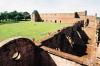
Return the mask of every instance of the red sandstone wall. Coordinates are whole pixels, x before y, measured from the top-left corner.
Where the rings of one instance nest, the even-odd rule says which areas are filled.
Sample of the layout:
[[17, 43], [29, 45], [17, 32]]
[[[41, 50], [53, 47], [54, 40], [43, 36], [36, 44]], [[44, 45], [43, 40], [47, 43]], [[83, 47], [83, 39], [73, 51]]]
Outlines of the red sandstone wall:
[[84, 12], [78, 12], [79, 16], [87, 16], [87, 15], [86, 11], [82, 11]]
[[96, 16], [87, 16], [87, 18], [88, 18], [90, 22], [95, 22], [96, 20]]
[[[76, 23], [77, 21], [84, 20], [84, 22], [86, 22], [88, 18], [90, 22], [94, 22], [96, 19], [96, 17], [94, 16], [87, 16], [87, 12], [85, 11], [82, 12], [77, 12], [80, 18], [75, 18], [75, 13], [40, 13], [40, 16], [44, 22], [54, 22], [61, 23], [59, 22], [64, 23]], [[35, 18], [33, 13], [32, 16], [32, 21], [35, 21]]]
[[31, 21], [34, 21], [35, 23], [35, 15], [33, 13], [31, 16]]
[[44, 21], [45, 22], [64, 22], [69, 21], [69, 20], [74, 18], [74, 14], [72, 13], [43, 13], [39, 15], [41, 16], [41, 17]]

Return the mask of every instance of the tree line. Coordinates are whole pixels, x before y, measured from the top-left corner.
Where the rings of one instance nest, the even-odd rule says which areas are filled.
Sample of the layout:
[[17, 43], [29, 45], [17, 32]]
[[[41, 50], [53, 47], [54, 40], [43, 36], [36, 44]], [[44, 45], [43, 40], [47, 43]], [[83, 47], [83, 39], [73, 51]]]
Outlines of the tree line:
[[27, 12], [20, 12], [14, 11], [10, 12], [4, 11], [6, 12], [1, 12], [0, 15], [0, 22], [10, 21], [8, 22], [13, 21], [20, 21], [25, 20], [25, 21], [31, 18], [29, 13]]

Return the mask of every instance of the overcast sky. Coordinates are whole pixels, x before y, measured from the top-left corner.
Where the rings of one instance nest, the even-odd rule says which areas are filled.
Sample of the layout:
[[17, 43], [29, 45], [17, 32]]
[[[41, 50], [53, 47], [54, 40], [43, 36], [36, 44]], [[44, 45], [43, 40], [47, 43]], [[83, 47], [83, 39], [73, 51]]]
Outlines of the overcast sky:
[[69, 12], [82, 11], [87, 10], [89, 14], [94, 15], [96, 13], [98, 13], [98, 16], [100, 16], [100, 0], [0, 0], [0, 12], [5, 11], [11, 11], [15, 10], [20, 11], [27, 11], [31, 13], [32, 12], [35, 10], [38, 10], [40, 12], [44, 12], [42, 13], [49, 12]]

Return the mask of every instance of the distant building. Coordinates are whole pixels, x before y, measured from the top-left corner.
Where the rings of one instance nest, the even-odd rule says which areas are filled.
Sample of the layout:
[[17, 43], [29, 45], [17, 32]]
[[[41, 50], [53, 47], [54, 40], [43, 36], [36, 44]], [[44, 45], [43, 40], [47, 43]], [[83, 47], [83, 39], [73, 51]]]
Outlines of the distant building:
[[70, 13], [40, 13], [36, 10], [35, 9], [31, 16], [31, 20], [37, 22], [49, 22], [62, 23], [74, 23], [78, 21], [82, 21], [81, 20], [85, 22], [89, 21], [90, 22], [94, 22], [96, 20], [96, 16], [91, 16], [87, 15], [87, 11], [80, 12]]

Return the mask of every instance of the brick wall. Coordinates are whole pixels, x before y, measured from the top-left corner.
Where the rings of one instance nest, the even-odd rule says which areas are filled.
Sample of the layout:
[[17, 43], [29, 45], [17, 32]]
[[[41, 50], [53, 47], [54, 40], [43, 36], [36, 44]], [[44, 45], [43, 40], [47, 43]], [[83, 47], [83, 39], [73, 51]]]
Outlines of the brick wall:
[[[49, 22], [62, 23], [76, 23], [78, 21], [84, 20], [82, 21], [86, 22], [88, 18], [90, 22], [94, 22], [96, 19], [96, 17], [94, 16], [89, 16], [87, 15], [87, 11], [84, 11], [82, 12], [68, 13], [39, 13], [40, 17], [42, 20], [41, 21], [45, 22]], [[38, 18], [34, 16], [36, 15], [33, 13], [31, 18], [33, 22], [34, 21], [37, 22], [34, 20]], [[79, 17], [76, 17], [77, 16]]]

